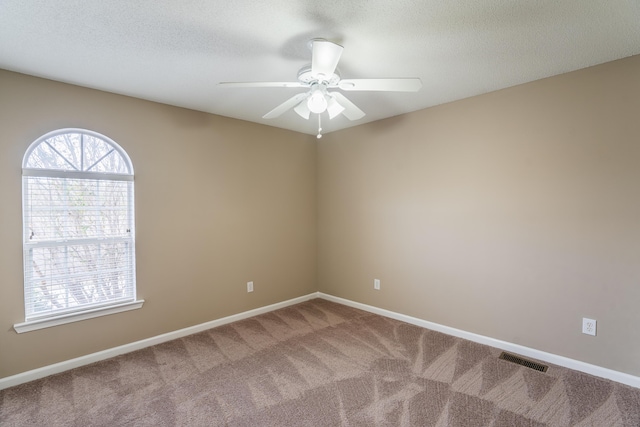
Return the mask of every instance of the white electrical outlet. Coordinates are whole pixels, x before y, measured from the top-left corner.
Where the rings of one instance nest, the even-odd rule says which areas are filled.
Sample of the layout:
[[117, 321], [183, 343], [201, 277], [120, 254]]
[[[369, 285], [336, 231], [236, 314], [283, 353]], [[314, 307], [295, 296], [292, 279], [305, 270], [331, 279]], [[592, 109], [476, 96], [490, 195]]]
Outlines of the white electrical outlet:
[[374, 289], [376, 290], [380, 290], [380, 280], [378, 279], [374, 279]]
[[253, 292], [254, 288], [254, 286], [253, 281], [249, 281], [248, 283], [247, 281], [247, 292]]
[[583, 318], [582, 327], [582, 333], [585, 334], [589, 335], [596, 336], [596, 332], [597, 322], [596, 320], [587, 318]]

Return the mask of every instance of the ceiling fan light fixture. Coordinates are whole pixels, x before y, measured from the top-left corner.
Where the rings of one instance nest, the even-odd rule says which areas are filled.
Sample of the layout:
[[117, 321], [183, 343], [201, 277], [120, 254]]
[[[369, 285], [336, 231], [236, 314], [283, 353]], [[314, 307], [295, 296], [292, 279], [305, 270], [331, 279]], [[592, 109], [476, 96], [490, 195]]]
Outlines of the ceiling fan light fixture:
[[307, 106], [310, 111], [314, 113], [319, 114], [323, 112], [327, 109], [328, 104], [325, 95], [321, 89], [316, 89], [312, 91], [312, 92], [307, 101]]

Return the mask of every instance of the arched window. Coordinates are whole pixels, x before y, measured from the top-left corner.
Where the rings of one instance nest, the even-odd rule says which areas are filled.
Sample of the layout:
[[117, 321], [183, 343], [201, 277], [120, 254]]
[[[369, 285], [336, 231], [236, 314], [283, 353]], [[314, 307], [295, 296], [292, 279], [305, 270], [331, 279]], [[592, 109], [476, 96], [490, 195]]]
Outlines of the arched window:
[[42, 136], [28, 148], [23, 161], [23, 231], [25, 322], [14, 326], [17, 332], [23, 332], [140, 307], [143, 301], [136, 301], [134, 205], [134, 176], [132, 164], [126, 152], [112, 140], [94, 132], [78, 129], [63, 129]]

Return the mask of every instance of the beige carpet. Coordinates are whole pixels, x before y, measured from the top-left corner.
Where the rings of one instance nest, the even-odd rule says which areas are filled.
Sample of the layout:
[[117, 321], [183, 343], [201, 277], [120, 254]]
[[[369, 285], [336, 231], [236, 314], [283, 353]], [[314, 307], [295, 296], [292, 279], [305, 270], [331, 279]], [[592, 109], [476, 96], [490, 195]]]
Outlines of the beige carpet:
[[0, 392], [0, 426], [401, 426], [472, 426], [476, 427], [555, 426], [640, 427], [640, 390], [555, 366], [543, 373], [498, 359], [498, 350], [320, 299], [307, 302], [5, 390]]

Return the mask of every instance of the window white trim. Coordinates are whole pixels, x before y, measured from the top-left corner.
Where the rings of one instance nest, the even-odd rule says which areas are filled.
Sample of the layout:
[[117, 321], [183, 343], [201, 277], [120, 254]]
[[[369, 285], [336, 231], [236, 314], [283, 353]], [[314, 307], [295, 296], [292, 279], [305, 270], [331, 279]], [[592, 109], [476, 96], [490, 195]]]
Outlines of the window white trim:
[[79, 321], [112, 314], [138, 309], [143, 306], [144, 300], [134, 301], [87, 310], [80, 312], [67, 314], [14, 324], [14, 330], [18, 333], [23, 333], [46, 328]]
[[[23, 158], [23, 245], [25, 296], [25, 322], [13, 325], [16, 332], [21, 333], [110, 314], [141, 308], [144, 301], [136, 298], [134, 184], [133, 165], [128, 155], [116, 142], [105, 136], [89, 130], [71, 128], [54, 131], [40, 137], [29, 146]], [[76, 298], [74, 292], [81, 292], [84, 285], [81, 279], [87, 275], [91, 287], [91, 281], [100, 281], [117, 274], [125, 274], [125, 286], [111, 293], [109, 288], [97, 297], [90, 293], [88, 297]], [[55, 306], [33, 308], [42, 302], [34, 292], [32, 264], [35, 250], [39, 253], [42, 268], [36, 268], [42, 278], [42, 286], [52, 286], [45, 300], [53, 295]], [[63, 214], [68, 210], [87, 216], [90, 225], [67, 234], [68, 221]], [[68, 205], [67, 184], [80, 186], [82, 197], [87, 197], [86, 204]], [[106, 230], [101, 227], [99, 215], [105, 212], [115, 212], [116, 225]], [[67, 249], [83, 246], [90, 255], [70, 255], [80, 261], [67, 267]], [[108, 183], [106, 190], [113, 191], [119, 198], [115, 205], [102, 205], [112, 200], [102, 199], [102, 182]], [[64, 251], [60, 262], [56, 266], [55, 259], [48, 264], [47, 250], [55, 251], [59, 248]], [[103, 258], [103, 251], [114, 251], [109, 246], [124, 246], [117, 249], [125, 259]], [[38, 229], [29, 233], [27, 228], [35, 225]], [[63, 185], [49, 190], [50, 183]], [[90, 269], [88, 277], [83, 264], [88, 264]], [[40, 223], [32, 222], [34, 211]], [[35, 187], [40, 193], [32, 193], [32, 182]], [[43, 204], [32, 204], [40, 197]], [[52, 227], [56, 227], [56, 232], [47, 232]], [[68, 283], [72, 278], [79, 283]], [[53, 197], [48, 191], [54, 191]]]

